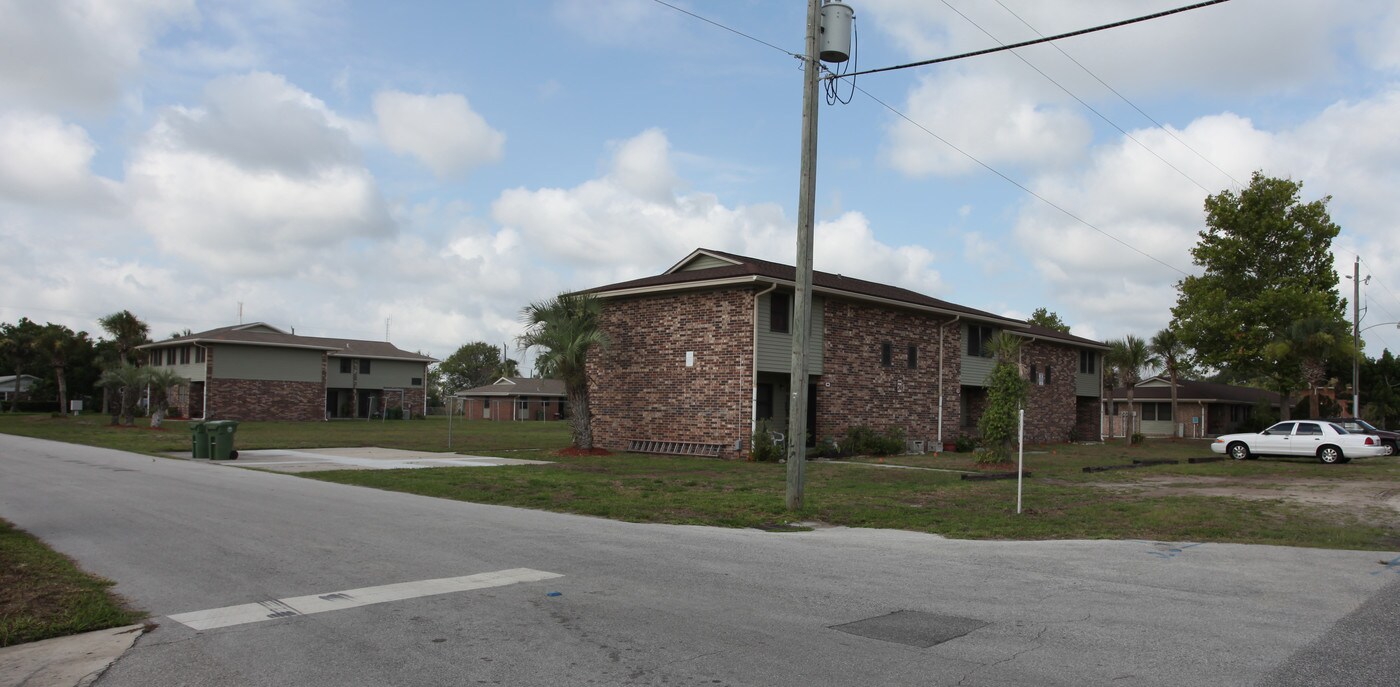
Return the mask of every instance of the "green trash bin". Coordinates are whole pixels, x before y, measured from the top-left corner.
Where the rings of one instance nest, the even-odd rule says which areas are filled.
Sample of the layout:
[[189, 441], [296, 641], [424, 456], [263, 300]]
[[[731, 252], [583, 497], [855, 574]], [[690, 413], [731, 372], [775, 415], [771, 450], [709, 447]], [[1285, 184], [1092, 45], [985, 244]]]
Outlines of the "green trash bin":
[[192, 449], [192, 458], [201, 459], [206, 459], [210, 457], [209, 448], [209, 439], [205, 421], [193, 421], [189, 423], [189, 428], [191, 433]]
[[237, 452], [233, 448], [236, 431], [239, 422], [230, 420], [207, 422], [206, 426], [209, 436], [210, 458], [214, 460], [229, 460], [237, 458]]

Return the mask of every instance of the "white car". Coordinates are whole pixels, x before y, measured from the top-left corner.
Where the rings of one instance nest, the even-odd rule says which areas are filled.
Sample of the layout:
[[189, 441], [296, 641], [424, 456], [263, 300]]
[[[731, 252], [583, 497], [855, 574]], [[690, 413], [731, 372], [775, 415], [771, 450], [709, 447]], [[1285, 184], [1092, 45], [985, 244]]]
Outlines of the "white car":
[[1231, 434], [1218, 437], [1211, 445], [1212, 452], [1228, 455], [1235, 460], [1249, 459], [1259, 455], [1282, 456], [1314, 456], [1324, 463], [1345, 463], [1355, 458], [1386, 455], [1387, 449], [1374, 436], [1351, 433], [1337, 424], [1323, 421], [1285, 421], [1278, 423], [1259, 433]]

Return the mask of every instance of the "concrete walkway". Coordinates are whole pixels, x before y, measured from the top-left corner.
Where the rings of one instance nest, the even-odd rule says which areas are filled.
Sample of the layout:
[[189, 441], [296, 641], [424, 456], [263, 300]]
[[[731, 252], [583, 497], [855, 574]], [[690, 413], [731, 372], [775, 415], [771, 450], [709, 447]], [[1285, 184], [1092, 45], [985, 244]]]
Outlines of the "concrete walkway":
[[219, 466], [254, 468], [289, 473], [335, 470], [367, 470], [412, 469], [448, 467], [487, 467], [494, 466], [548, 464], [544, 461], [464, 455], [453, 453], [435, 453], [373, 447], [342, 448], [242, 450], [238, 452], [238, 459], [230, 461], [208, 461]]
[[145, 632], [143, 624], [116, 628], [34, 642], [0, 649], [0, 687], [83, 687], [91, 684]]

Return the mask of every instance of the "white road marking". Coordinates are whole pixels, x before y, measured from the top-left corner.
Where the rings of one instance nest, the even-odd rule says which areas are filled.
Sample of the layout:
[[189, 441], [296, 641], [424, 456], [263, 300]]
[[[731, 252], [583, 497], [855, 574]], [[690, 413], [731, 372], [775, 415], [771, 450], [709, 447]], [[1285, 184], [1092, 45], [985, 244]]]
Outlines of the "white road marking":
[[343, 609], [406, 599], [559, 578], [560, 574], [522, 568], [457, 577], [426, 580], [355, 589], [325, 594], [296, 597], [170, 615], [169, 618], [197, 630], [204, 630]]

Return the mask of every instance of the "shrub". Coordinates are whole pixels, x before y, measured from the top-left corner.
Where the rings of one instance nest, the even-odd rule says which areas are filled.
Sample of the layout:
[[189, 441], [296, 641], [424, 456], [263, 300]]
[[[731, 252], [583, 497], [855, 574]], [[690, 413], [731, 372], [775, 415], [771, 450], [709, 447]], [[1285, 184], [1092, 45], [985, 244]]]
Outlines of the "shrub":
[[976, 448], [977, 444], [976, 440], [969, 436], [963, 435], [957, 437], [954, 442], [954, 447], [956, 452], [963, 453], [973, 452]]
[[772, 426], [769, 420], [765, 419], [758, 422], [751, 440], [750, 460], [761, 462], [772, 462], [784, 457], [784, 448], [775, 442], [772, 435]]
[[1138, 445], [1143, 443], [1146, 437], [1141, 433], [1133, 433], [1130, 439], [1130, 443], [1133, 445]]
[[904, 453], [906, 449], [904, 430], [900, 427], [892, 427], [883, 434], [866, 425], [856, 425], [848, 428], [845, 438], [840, 445], [841, 452], [850, 455], [865, 455], [884, 456]]

